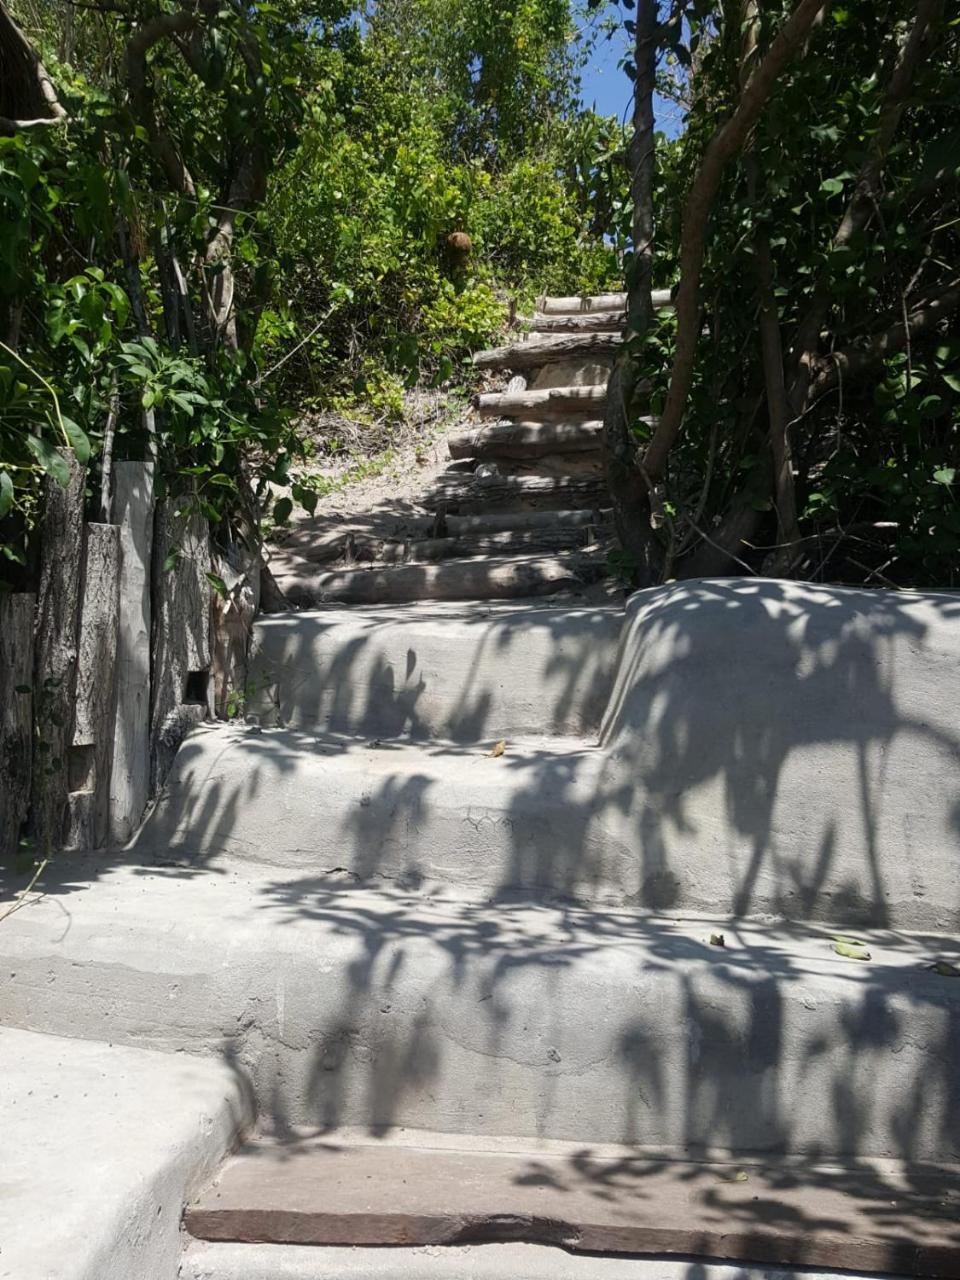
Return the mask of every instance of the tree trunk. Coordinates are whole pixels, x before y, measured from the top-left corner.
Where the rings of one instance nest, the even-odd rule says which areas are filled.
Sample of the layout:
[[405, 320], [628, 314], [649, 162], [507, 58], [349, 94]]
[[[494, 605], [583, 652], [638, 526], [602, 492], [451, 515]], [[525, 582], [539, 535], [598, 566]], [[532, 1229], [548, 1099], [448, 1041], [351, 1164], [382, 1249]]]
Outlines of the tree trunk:
[[33, 777], [33, 826], [40, 855], [45, 855], [63, 846], [68, 813], [68, 752], [73, 732], [81, 587], [85, 529], [83, 517], [85, 473], [71, 450], [60, 450], [69, 468], [69, 483], [64, 489], [48, 476], [44, 486], [44, 506], [41, 524], [41, 571], [35, 637], [35, 714], [38, 738]]
[[20, 834], [29, 806], [33, 749], [33, 642], [35, 598], [32, 594], [4, 594], [0, 595], [0, 858], [9, 864], [17, 850]]

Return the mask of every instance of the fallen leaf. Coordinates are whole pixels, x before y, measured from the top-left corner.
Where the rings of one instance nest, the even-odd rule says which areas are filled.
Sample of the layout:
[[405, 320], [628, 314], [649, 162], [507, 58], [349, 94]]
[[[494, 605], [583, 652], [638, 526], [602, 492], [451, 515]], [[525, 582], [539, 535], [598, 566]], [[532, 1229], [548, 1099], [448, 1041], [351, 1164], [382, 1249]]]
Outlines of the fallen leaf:
[[722, 1169], [718, 1171], [717, 1175], [722, 1181], [733, 1183], [744, 1183], [749, 1181], [749, 1177], [745, 1170], [740, 1169], [736, 1170], [729, 1169]]
[[843, 944], [854, 947], [865, 947], [867, 944], [861, 939], [855, 937], [842, 935], [832, 935], [832, 941], [836, 943]]
[[946, 960], [940, 959], [927, 966], [927, 968], [941, 976], [952, 977], [960, 977], [960, 968]]
[[505, 740], [499, 740], [488, 754], [488, 756], [494, 758], [504, 755], [506, 743]]
[[724, 934], [718, 932], [710, 933], [709, 940], [710, 945], [720, 947], [725, 947], [725, 938]]
[[839, 955], [852, 959], [862, 961], [867, 961], [871, 959], [871, 953], [863, 945], [847, 941], [838, 941], [834, 943], [833, 950]]

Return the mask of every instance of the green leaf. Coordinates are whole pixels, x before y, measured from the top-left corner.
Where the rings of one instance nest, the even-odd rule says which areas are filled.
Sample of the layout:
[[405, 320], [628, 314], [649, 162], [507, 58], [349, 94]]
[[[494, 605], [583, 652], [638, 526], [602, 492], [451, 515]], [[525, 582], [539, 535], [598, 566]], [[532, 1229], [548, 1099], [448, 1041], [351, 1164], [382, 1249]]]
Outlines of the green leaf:
[[90, 441], [84, 431], [70, 418], [62, 416], [63, 427], [80, 464], [86, 464], [90, 457], [91, 449]]
[[821, 184], [820, 190], [832, 194], [837, 194], [843, 190], [843, 183], [841, 179], [836, 177], [826, 178]]
[[282, 524], [286, 522], [291, 514], [293, 505], [291, 499], [287, 497], [282, 497], [275, 503], [273, 511], [273, 518], [276, 524]]
[[940, 468], [933, 473], [933, 478], [936, 483], [948, 486], [952, 485], [955, 481], [958, 469], [950, 467], [944, 468]]
[[10, 476], [6, 471], [0, 472], [0, 519], [8, 514], [14, 502], [14, 487]]
[[843, 957], [860, 961], [869, 961], [871, 958], [871, 953], [866, 948], [859, 944], [850, 943], [843, 941], [836, 941], [833, 946], [834, 952]]
[[162, 572], [165, 573], [171, 572], [177, 565], [181, 557], [181, 552], [177, 549], [173, 549], [166, 557], [162, 566]]
[[951, 389], [960, 392], [960, 375], [950, 374], [943, 374], [943, 379]]
[[222, 577], [208, 571], [205, 575], [211, 586], [216, 593], [225, 599], [228, 594], [228, 589]]
[[41, 437], [30, 435], [23, 437], [27, 446], [45, 472], [53, 478], [61, 487], [65, 488], [69, 485], [70, 473], [68, 465], [63, 456]]

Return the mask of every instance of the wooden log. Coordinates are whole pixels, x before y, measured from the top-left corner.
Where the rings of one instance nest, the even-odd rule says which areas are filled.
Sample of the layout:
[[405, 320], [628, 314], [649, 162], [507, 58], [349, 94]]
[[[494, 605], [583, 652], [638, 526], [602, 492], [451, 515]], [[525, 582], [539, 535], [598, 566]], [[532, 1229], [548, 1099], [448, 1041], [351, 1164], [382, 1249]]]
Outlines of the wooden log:
[[488, 457], [530, 458], [552, 453], [594, 451], [602, 446], [603, 420], [590, 419], [585, 421], [544, 423], [517, 421], [497, 422], [460, 435], [450, 437], [447, 442], [451, 458]]
[[306, 607], [330, 601], [357, 604], [403, 603], [422, 600], [507, 599], [542, 595], [582, 585], [584, 581], [602, 574], [605, 556], [585, 554], [581, 556], [549, 557], [527, 557], [457, 560], [437, 565], [408, 565], [318, 573], [312, 567], [306, 572], [278, 577], [278, 582], [289, 600]]
[[120, 604], [117, 655], [117, 710], [110, 784], [110, 839], [124, 844], [133, 836], [143, 816], [150, 795], [150, 718], [151, 558], [154, 518], [154, 466], [148, 461], [121, 461], [114, 464], [112, 515], [120, 530], [121, 562], [119, 585]]
[[503, 392], [485, 393], [477, 396], [476, 407], [481, 417], [495, 417], [512, 416], [527, 420], [553, 420], [579, 413], [595, 417], [606, 403], [606, 386], [568, 386], [518, 392]]
[[[627, 294], [623, 292], [595, 295], [571, 296], [547, 296], [540, 299], [538, 309], [544, 315], [595, 313], [597, 312], [625, 312], [627, 303]], [[671, 305], [671, 293], [669, 289], [653, 290], [652, 300], [655, 309]]]
[[69, 817], [65, 848], [90, 850], [104, 846], [109, 830], [110, 771], [114, 731], [121, 551], [120, 528], [112, 524], [88, 524], [87, 529], [79, 634], [74, 728], [68, 758], [69, 794]]
[[220, 551], [213, 563], [215, 574], [224, 585], [225, 593], [215, 589], [211, 597], [211, 631], [213, 694], [215, 713], [222, 718], [229, 718], [231, 705], [235, 708], [244, 704], [247, 690], [247, 660], [250, 635], [260, 601], [261, 556], [258, 545], [249, 546], [238, 540], [230, 549]]
[[41, 856], [62, 847], [66, 834], [69, 809], [68, 749], [72, 741], [81, 583], [85, 528], [83, 518], [85, 475], [72, 450], [60, 450], [70, 473], [65, 488], [48, 476], [44, 484], [44, 502], [40, 529], [41, 565], [35, 636], [34, 710], [37, 733], [32, 782], [33, 830]]
[[541, 508], [597, 508], [609, 501], [605, 481], [601, 476], [575, 480], [565, 477], [514, 477], [446, 473], [438, 478], [434, 485], [421, 500], [421, 504], [431, 510], [440, 507], [463, 511], [487, 510], [498, 507]]
[[580, 334], [621, 332], [626, 319], [625, 311], [605, 311], [596, 313], [547, 315], [538, 312], [524, 321], [533, 333], [575, 333]]
[[528, 530], [567, 527], [586, 528], [608, 524], [611, 517], [609, 512], [597, 510], [581, 509], [577, 510], [521, 511], [472, 515], [447, 515], [439, 522], [449, 536], [457, 537], [472, 533], [493, 533], [511, 530]]
[[621, 343], [620, 334], [595, 332], [552, 335], [542, 338], [532, 338], [473, 354], [473, 365], [478, 368], [537, 368], [550, 363], [581, 359], [585, 361], [609, 358], [615, 354]]
[[559, 525], [525, 530], [506, 530], [499, 532], [457, 537], [445, 537], [383, 544], [377, 559], [381, 564], [418, 563], [433, 563], [445, 560], [495, 556], [549, 554], [583, 547], [591, 540], [592, 526]]
[[0, 857], [9, 865], [17, 850], [21, 831], [28, 812], [30, 798], [33, 736], [34, 621], [36, 598], [33, 594], [4, 594], [0, 595]]
[[157, 507], [153, 554], [153, 602], [154, 618], [152, 657], [151, 760], [151, 794], [158, 792], [182, 739], [192, 726], [207, 718], [212, 709], [210, 622], [210, 583], [207, 575], [212, 572], [207, 521], [198, 515], [177, 512], [185, 500], [167, 499]]

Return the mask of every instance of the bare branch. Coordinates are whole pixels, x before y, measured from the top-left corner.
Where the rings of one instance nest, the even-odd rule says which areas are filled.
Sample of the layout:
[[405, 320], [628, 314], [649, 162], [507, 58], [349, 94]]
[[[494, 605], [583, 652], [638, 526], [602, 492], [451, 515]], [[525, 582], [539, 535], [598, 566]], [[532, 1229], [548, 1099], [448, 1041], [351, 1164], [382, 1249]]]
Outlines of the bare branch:
[[742, 92], [735, 111], [711, 138], [685, 204], [680, 254], [680, 283], [675, 301], [677, 328], [675, 355], [665, 407], [644, 458], [645, 469], [655, 483], [663, 476], [671, 447], [679, 434], [692, 381], [700, 321], [699, 284], [705, 249], [708, 219], [725, 166], [742, 148], [771, 95], [777, 79], [800, 48], [821, 9], [824, 0], [801, 0], [779, 31]]

